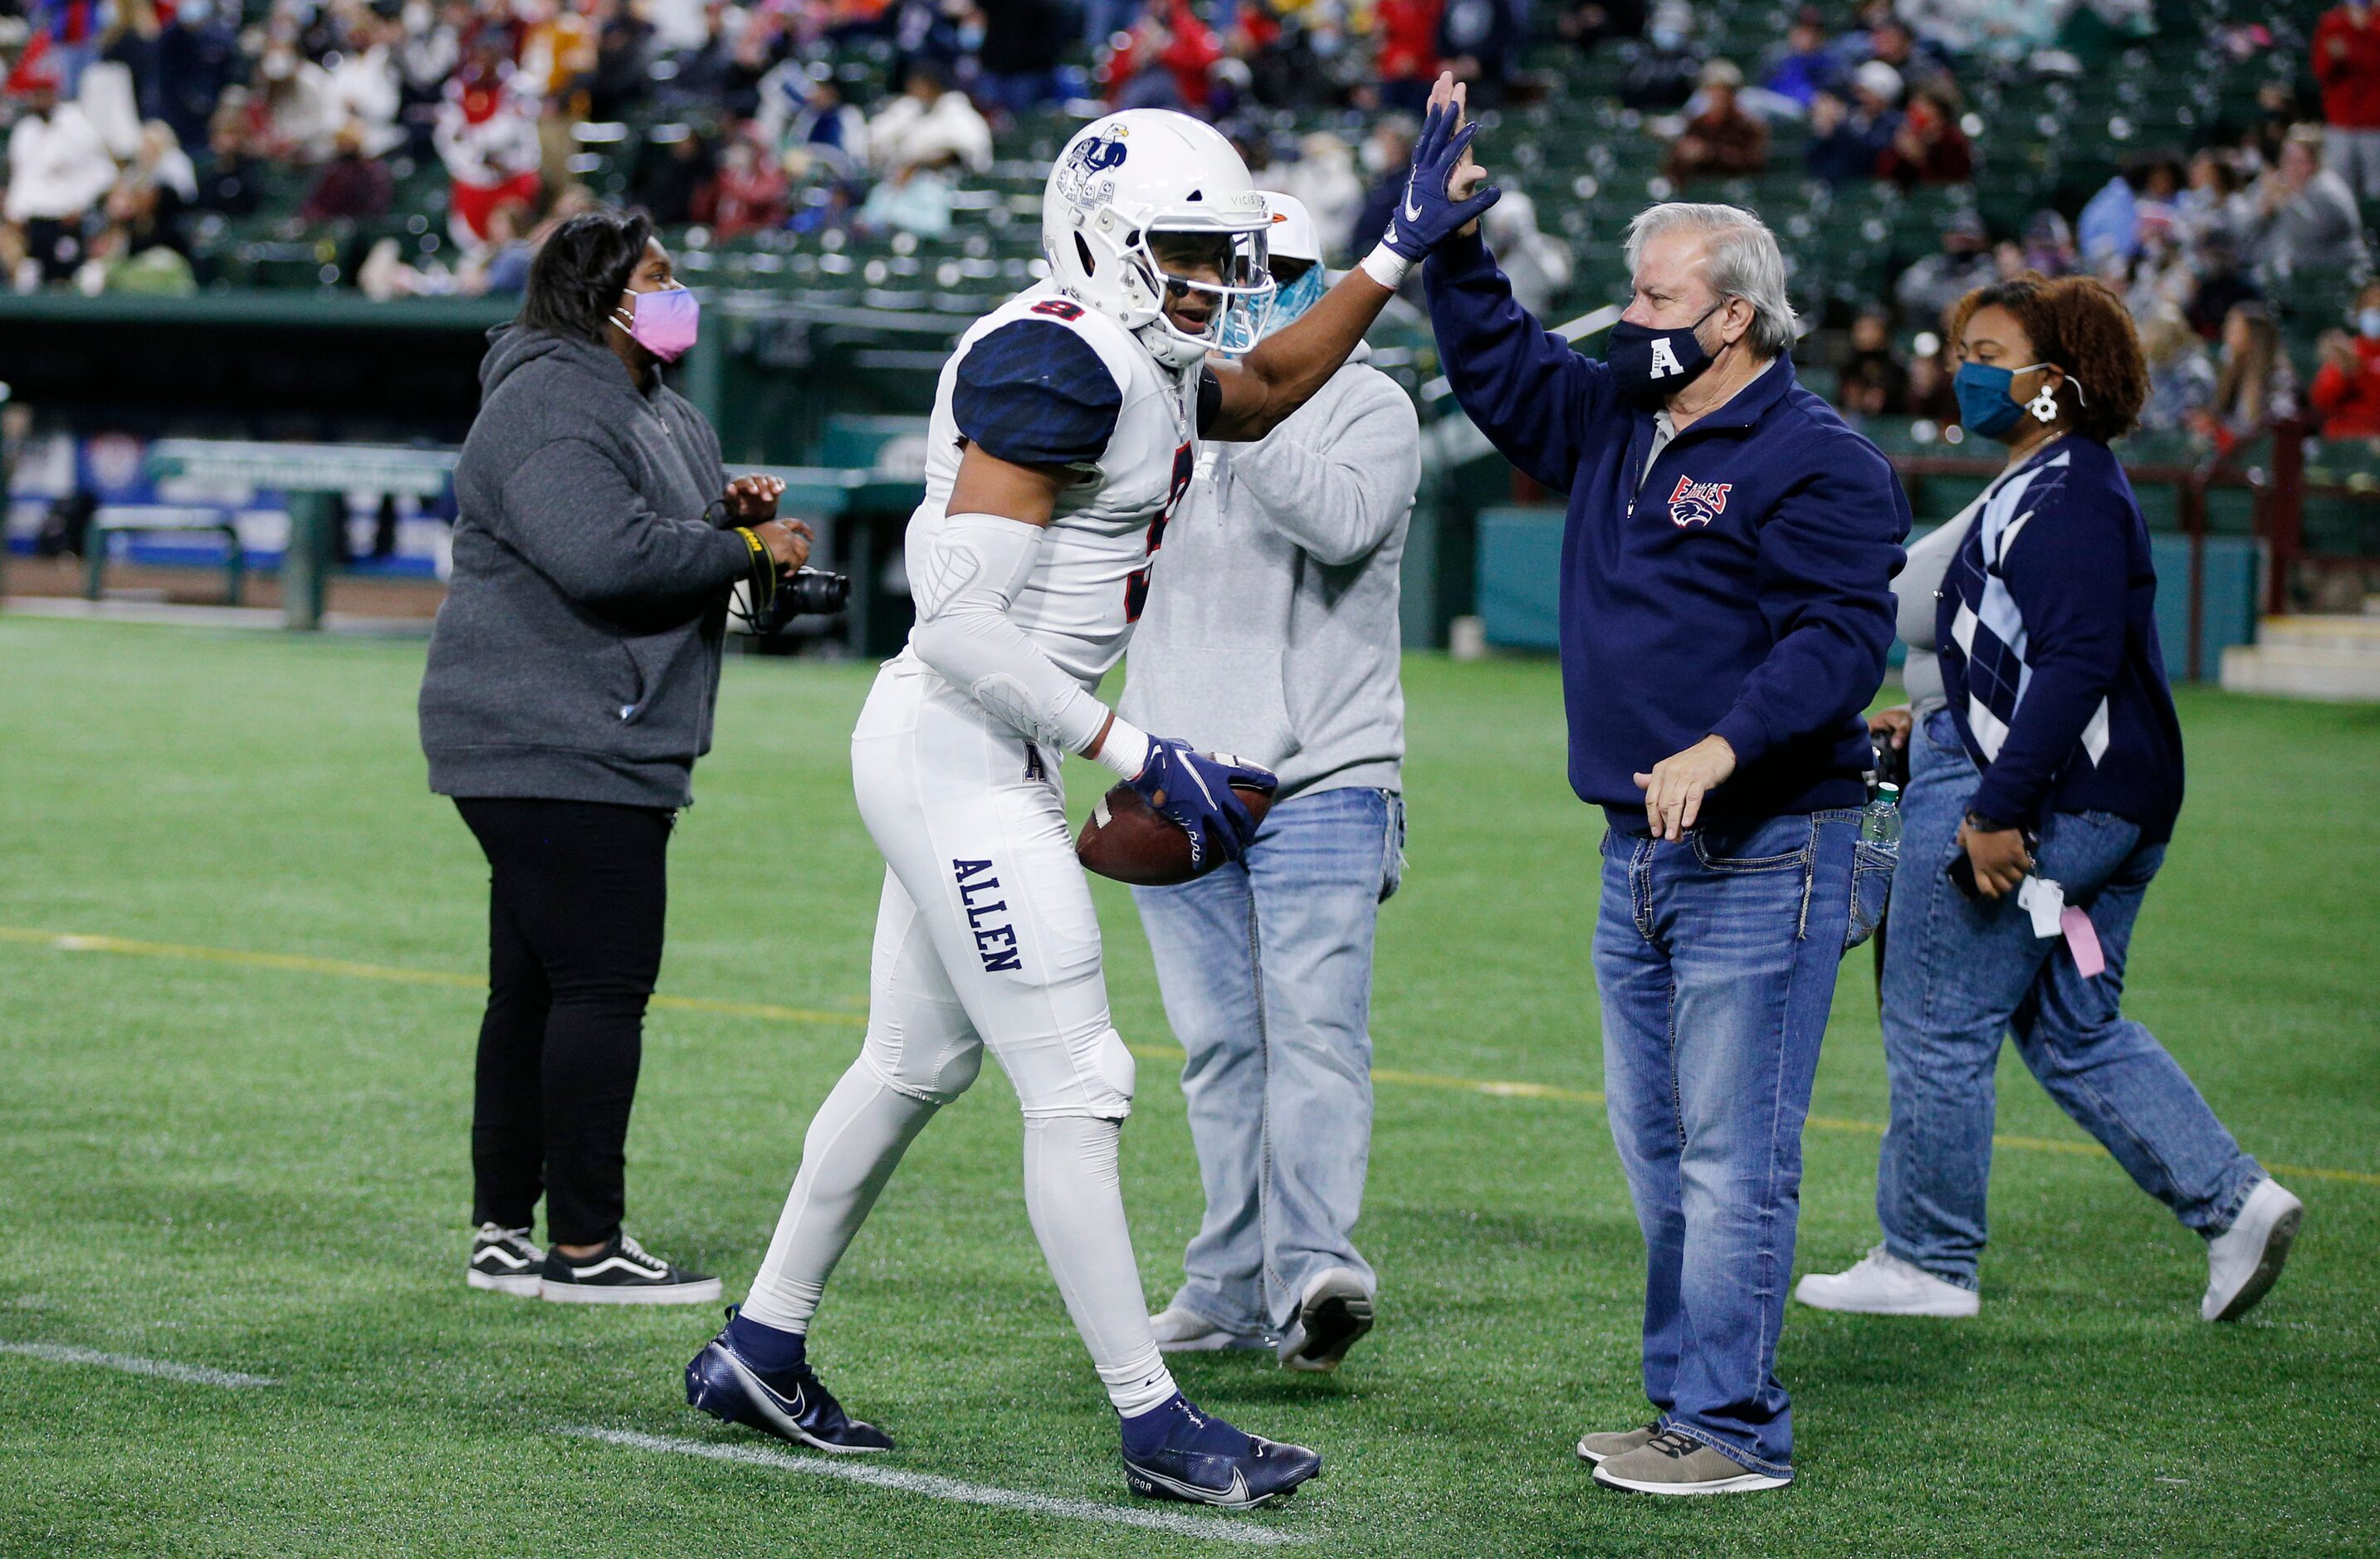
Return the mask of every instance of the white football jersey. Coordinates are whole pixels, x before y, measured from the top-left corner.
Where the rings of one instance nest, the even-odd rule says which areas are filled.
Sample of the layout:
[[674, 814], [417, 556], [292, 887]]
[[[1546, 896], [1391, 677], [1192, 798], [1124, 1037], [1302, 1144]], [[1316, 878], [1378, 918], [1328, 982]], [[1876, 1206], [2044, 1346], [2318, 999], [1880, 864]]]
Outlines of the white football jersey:
[[[924, 498], [908, 525], [904, 547], [911, 584], [930, 578], [927, 561], [939, 533], [966, 443], [954, 407], [961, 364], [985, 335], [1020, 321], [1058, 325], [1075, 335], [1095, 352], [1120, 397], [1112, 431], [1097, 460], [1071, 466], [1077, 479], [1061, 491], [1035, 568], [1008, 614], [1027, 638], [1089, 691], [1122, 656], [1147, 597], [1149, 571], [1162, 540], [1162, 526], [1189, 484], [1197, 455], [1196, 389], [1203, 366], [1184, 371], [1164, 368], [1123, 325], [1066, 298], [1053, 284], [1043, 283], [1014, 298], [967, 330], [941, 374], [929, 428]], [[1020, 417], [1035, 414], [1020, 396]]]

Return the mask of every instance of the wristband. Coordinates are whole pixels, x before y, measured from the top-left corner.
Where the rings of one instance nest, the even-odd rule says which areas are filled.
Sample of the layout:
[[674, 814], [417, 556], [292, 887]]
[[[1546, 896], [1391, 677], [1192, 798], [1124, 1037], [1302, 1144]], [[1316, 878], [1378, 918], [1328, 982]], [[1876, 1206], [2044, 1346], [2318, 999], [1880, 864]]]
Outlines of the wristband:
[[1414, 262], [1388, 247], [1384, 242], [1377, 247], [1360, 263], [1359, 269], [1373, 279], [1392, 291], [1399, 289], [1409, 274]]
[[1110, 769], [1127, 781], [1136, 778], [1146, 769], [1152, 745], [1148, 736], [1117, 715], [1109, 724], [1105, 737], [1094, 761]]

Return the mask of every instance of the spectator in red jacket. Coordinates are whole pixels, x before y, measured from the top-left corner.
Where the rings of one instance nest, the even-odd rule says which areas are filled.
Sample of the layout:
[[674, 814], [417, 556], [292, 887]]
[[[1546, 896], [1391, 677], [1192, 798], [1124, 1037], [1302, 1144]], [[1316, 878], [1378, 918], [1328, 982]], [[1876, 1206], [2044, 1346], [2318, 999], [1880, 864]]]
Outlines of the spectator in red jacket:
[[2321, 87], [2325, 125], [2324, 160], [2363, 198], [2380, 197], [2380, 23], [2371, 5], [2353, 0], [2325, 13], [2316, 27], [2312, 43], [2313, 70]]
[[2380, 284], [2367, 284], [2357, 296], [2356, 332], [2351, 337], [2340, 331], [2326, 332], [2317, 347], [2322, 364], [2309, 389], [2309, 401], [2322, 420], [2320, 432], [2325, 439], [2380, 438]]
[[1437, 36], [1445, 0], [1380, 0], [1375, 9], [1376, 26], [1380, 39], [1376, 64], [1382, 89], [1382, 106], [1398, 112], [1421, 114], [1439, 67]]
[[1169, 37], [1158, 58], [1172, 77], [1184, 107], [1195, 113], [1207, 108], [1210, 92], [1209, 72], [1224, 53], [1217, 35], [1186, 0], [1172, 0], [1168, 19]]
[[1177, 109], [1203, 116], [1210, 99], [1210, 70], [1224, 56], [1219, 39], [1187, 0], [1149, 0], [1140, 18], [1111, 51], [1102, 67], [1109, 104], [1115, 109], [1154, 107]]
[[1964, 184], [1972, 176], [1972, 148], [1950, 104], [1938, 93], [1927, 89], [1917, 93], [1890, 140], [1877, 159], [1877, 175], [1905, 189], [1920, 185]]

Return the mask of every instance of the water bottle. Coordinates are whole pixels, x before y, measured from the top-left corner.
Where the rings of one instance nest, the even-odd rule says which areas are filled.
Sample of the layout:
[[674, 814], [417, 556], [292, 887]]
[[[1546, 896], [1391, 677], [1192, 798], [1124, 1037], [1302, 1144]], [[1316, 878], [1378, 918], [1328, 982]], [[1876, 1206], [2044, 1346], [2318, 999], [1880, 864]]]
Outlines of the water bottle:
[[1900, 791], [1899, 786], [1888, 782], [1879, 783], [1873, 798], [1862, 811], [1860, 838], [1862, 842], [1896, 848], [1900, 837], [1901, 826], [1898, 807]]

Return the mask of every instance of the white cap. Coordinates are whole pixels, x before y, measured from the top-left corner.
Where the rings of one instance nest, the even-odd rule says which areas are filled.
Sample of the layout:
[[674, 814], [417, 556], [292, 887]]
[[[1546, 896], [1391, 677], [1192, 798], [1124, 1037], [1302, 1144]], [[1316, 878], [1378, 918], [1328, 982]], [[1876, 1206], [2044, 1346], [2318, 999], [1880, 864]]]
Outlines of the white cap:
[[1854, 81], [1856, 85], [1888, 104], [1898, 103], [1901, 94], [1903, 83], [1900, 72], [1882, 60], [1870, 60], [1860, 66], [1854, 73]]
[[1319, 263], [1323, 258], [1317, 227], [1304, 203], [1294, 197], [1268, 190], [1259, 192], [1273, 223], [1268, 236], [1268, 251], [1272, 256]]

